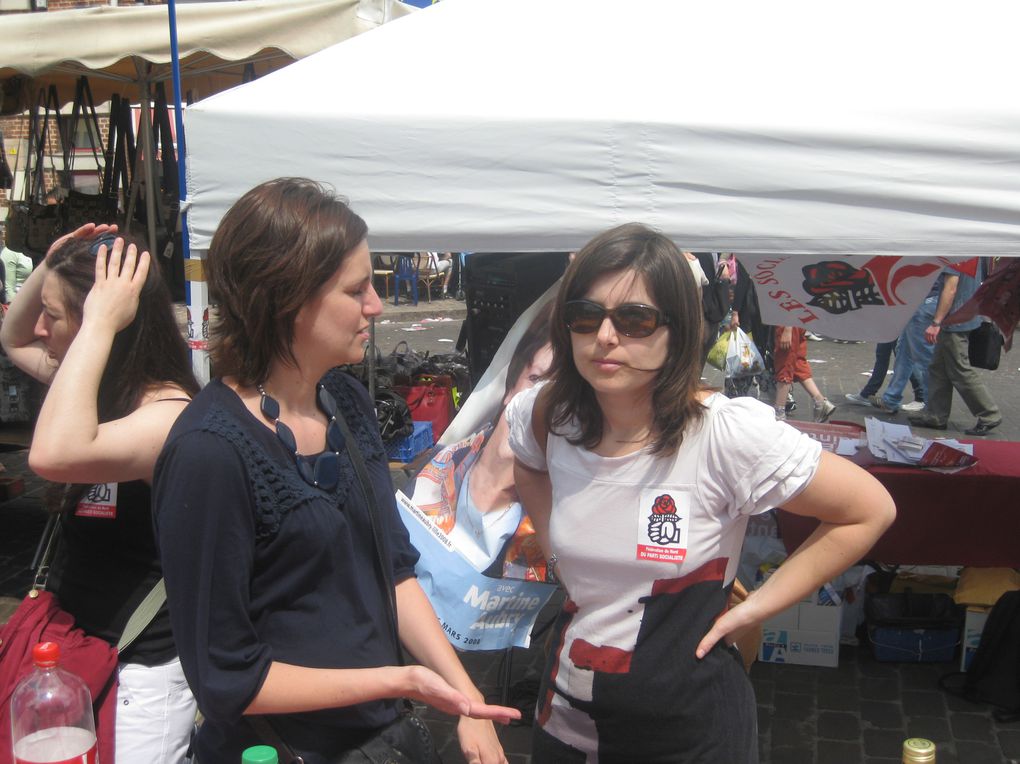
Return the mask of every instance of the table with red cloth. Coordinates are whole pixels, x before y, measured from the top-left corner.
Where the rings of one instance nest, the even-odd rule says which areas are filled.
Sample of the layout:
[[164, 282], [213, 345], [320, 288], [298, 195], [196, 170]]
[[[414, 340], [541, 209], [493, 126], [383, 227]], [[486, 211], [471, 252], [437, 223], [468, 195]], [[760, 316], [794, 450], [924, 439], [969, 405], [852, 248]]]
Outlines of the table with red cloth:
[[[948, 474], [925, 469], [884, 464], [861, 464], [865, 469], [880, 481], [893, 497], [897, 510], [896, 520], [863, 559], [898, 565], [960, 565], [986, 567], [1020, 567], [1020, 441], [973, 441], [976, 464], [959, 472]], [[776, 515], [779, 531], [788, 554], [797, 548], [817, 526], [818, 520], [779, 510]]]

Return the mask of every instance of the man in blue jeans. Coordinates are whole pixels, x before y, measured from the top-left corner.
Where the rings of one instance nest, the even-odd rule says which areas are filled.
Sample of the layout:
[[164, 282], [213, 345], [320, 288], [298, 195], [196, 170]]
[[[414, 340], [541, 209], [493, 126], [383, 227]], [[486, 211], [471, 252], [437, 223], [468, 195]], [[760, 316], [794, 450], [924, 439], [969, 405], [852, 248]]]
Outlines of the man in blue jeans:
[[873, 405], [887, 413], [894, 414], [901, 408], [903, 393], [907, 382], [916, 380], [914, 391], [916, 398], [925, 402], [928, 398], [928, 371], [935, 347], [926, 340], [925, 331], [934, 318], [943, 277], [939, 276], [931, 291], [919, 307], [901, 334], [893, 369], [893, 376], [884, 394], [879, 398], [873, 399]]
[[[868, 381], [859, 393], [845, 393], [846, 400], [853, 404], [864, 406], [872, 406], [888, 413], [894, 413], [899, 407], [899, 402], [902, 398], [902, 387], [896, 409], [891, 412], [882, 405], [881, 399], [877, 397], [886, 376], [894, 348], [899, 358], [901, 339], [888, 342], [877, 343], [875, 350], [875, 359], [872, 372]], [[924, 388], [921, 383], [919, 374], [909, 374], [908, 377], [913, 387], [915, 402], [902, 407], [907, 411], [917, 411], [923, 408], [925, 398]], [[927, 361], [925, 367], [925, 374], [927, 367]]]

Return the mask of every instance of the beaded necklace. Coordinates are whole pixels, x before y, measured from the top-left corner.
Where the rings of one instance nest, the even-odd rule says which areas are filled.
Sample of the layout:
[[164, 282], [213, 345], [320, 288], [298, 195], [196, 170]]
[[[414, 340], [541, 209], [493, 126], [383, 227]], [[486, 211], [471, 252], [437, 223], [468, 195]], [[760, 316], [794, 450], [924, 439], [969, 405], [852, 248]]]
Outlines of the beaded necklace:
[[335, 488], [339, 480], [339, 452], [345, 448], [346, 440], [336, 420], [337, 405], [334, 398], [321, 384], [318, 388], [317, 402], [320, 409], [329, 419], [326, 430], [326, 449], [312, 460], [298, 453], [296, 439], [291, 429], [279, 419], [280, 411], [279, 402], [268, 393], [261, 384], [256, 384], [256, 389], [261, 396], [259, 407], [263, 416], [274, 424], [276, 435], [285, 448], [293, 453], [298, 472], [306, 482], [314, 487], [329, 491]]

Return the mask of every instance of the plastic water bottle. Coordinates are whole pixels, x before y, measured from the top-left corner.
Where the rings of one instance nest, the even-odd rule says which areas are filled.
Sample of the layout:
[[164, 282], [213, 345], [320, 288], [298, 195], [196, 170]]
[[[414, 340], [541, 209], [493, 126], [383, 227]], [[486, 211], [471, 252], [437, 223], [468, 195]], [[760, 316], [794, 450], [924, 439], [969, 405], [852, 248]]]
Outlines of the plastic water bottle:
[[59, 644], [50, 642], [36, 644], [31, 653], [36, 669], [20, 683], [12, 696], [11, 711], [13, 749], [15, 764], [98, 764], [97, 745], [91, 696], [88, 688], [81, 678], [57, 667], [60, 656]]
[[276, 749], [270, 746], [262, 745], [258, 745], [245, 749], [242, 754], [241, 764], [278, 764], [279, 761]]

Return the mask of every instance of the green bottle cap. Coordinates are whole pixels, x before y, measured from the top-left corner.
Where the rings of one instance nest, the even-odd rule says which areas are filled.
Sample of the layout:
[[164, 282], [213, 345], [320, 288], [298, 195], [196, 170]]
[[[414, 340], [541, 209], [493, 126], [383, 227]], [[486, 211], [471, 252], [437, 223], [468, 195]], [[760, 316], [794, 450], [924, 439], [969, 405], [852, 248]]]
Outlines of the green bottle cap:
[[263, 745], [258, 745], [245, 749], [242, 754], [241, 764], [278, 764], [278, 754], [274, 747]]

